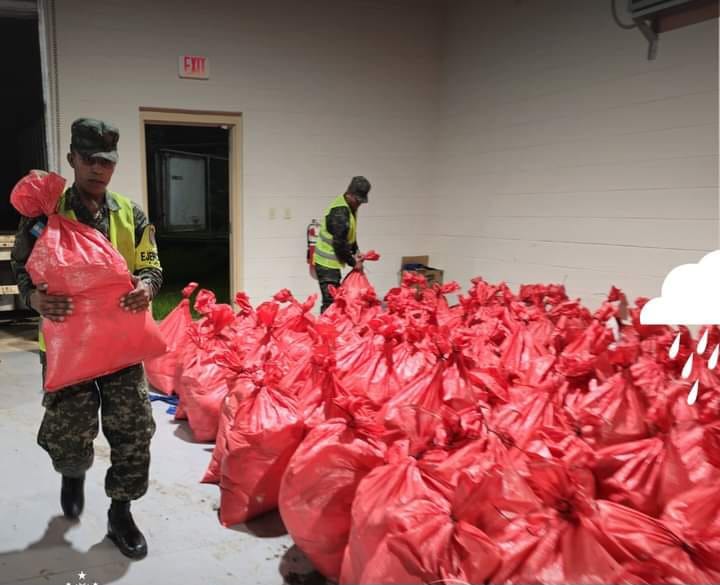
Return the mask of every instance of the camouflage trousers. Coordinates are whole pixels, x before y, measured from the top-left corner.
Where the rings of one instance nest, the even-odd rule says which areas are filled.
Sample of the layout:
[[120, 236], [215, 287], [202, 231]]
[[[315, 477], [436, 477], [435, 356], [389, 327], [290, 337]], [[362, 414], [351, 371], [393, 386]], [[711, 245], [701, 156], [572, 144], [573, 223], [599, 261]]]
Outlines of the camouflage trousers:
[[[38, 433], [38, 444], [50, 454], [55, 470], [68, 477], [81, 477], [92, 465], [94, 457], [94, 439], [98, 436], [100, 410], [103, 433], [109, 444], [111, 465], [106, 474], [105, 489], [109, 498], [121, 500], [134, 500], [144, 496], [148, 486], [150, 458], [150, 441], [156, 429], [148, 394], [148, 388], [142, 364], [138, 364], [88, 382], [67, 387], [55, 392], [45, 392], [43, 399], [45, 414]], [[41, 359], [45, 370], [44, 353]]]
[[328, 268], [316, 265], [315, 267], [322, 296], [322, 300], [321, 313], [323, 313], [333, 304], [333, 298], [329, 290], [331, 285], [339, 288], [341, 283], [342, 275], [341, 270]]

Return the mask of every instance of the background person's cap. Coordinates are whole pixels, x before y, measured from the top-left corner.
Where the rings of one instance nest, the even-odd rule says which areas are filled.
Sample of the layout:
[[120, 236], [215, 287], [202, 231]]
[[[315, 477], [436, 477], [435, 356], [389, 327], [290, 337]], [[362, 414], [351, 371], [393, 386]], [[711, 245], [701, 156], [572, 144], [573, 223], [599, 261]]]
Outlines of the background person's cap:
[[71, 149], [83, 155], [91, 157], [99, 157], [114, 162], [118, 161], [117, 145], [119, 138], [119, 133], [116, 127], [103, 121], [89, 118], [81, 118], [73, 122], [71, 129]]
[[371, 188], [370, 182], [364, 176], [354, 176], [352, 179], [348, 187], [347, 192], [353, 194], [360, 200], [366, 204], [368, 200], [368, 194]]

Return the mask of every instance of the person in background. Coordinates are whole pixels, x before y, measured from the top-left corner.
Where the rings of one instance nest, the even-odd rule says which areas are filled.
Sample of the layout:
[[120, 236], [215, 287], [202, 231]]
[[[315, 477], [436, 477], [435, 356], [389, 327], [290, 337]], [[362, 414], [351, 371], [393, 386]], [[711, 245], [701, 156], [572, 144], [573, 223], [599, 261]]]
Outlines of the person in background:
[[[130, 502], [144, 496], [148, 487], [150, 458], [150, 442], [155, 430], [147, 385], [142, 364], [136, 364], [100, 378], [43, 394], [45, 411], [38, 435], [38, 442], [50, 455], [55, 470], [61, 474], [61, 506], [66, 518], [78, 519], [84, 509], [84, 477], [94, 460], [93, 444], [98, 432], [98, 410], [102, 411], [102, 430], [111, 447], [111, 465], [106, 474], [105, 489], [111, 503], [108, 515], [108, 535], [124, 555], [134, 559], [143, 558], [147, 553], [147, 541], [136, 525], [130, 511]], [[121, 307], [132, 312], [146, 311], [162, 284], [163, 277], [152, 227], [141, 209], [132, 201], [107, 189], [118, 162], [117, 143], [120, 136], [117, 129], [104, 121], [82, 118], [73, 123], [68, 161], [74, 172], [74, 183], [63, 195], [58, 204], [58, 213], [99, 230], [126, 260], [135, 288], [118, 300]], [[47, 222], [47, 217], [26, 218], [22, 217], [11, 256], [13, 270], [23, 301], [45, 319], [60, 322], [73, 318], [73, 298], [47, 294], [47, 283], [33, 283], [25, 267], [35, 243]], [[40, 336], [42, 370], [45, 366], [44, 342]], [[77, 340], [77, 352], [83, 352], [82, 340]]]
[[362, 269], [362, 261], [357, 242], [357, 216], [360, 206], [368, 202], [368, 196], [371, 186], [368, 180], [362, 176], [355, 176], [351, 181], [345, 193], [335, 198], [325, 212], [314, 254], [314, 263], [322, 297], [321, 312], [325, 312], [333, 302], [330, 286], [340, 287], [342, 268], [349, 266], [358, 270]]

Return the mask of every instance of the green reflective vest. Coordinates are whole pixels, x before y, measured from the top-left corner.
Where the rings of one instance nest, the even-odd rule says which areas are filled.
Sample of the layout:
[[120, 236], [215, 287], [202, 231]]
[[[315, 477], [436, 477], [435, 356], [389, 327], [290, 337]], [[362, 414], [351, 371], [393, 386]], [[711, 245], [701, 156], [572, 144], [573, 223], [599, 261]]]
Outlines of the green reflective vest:
[[327, 228], [327, 218], [332, 209], [343, 207], [347, 208], [350, 214], [350, 227], [347, 238], [349, 244], [355, 244], [357, 236], [357, 222], [355, 214], [353, 213], [343, 195], [341, 195], [334, 199], [324, 213], [324, 217], [317, 242], [314, 254], [314, 263], [319, 266], [334, 269], [340, 269], [344, 267], [345, 263], [338, 259], [333, 248], [333, 237]]

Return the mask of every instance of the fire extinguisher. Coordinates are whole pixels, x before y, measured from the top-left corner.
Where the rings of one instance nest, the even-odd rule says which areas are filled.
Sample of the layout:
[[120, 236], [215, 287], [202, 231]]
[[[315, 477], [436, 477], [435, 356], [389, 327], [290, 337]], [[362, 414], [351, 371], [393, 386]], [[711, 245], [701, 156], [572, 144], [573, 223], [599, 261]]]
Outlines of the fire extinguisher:
[[306, 233], [307, 237], [307, 262], [309, 266], [310, 273], [313, 278], [318, 278], [315, 272], [314, 257], [315, 249], [321, 226], [320, 222], [316, 219], [312, 219], [312, 221], [308, 224]]

